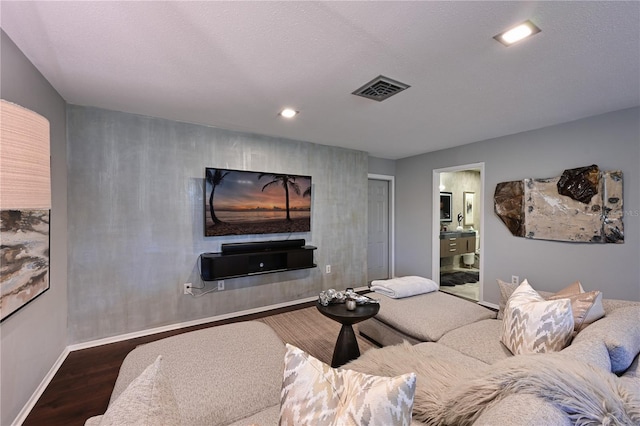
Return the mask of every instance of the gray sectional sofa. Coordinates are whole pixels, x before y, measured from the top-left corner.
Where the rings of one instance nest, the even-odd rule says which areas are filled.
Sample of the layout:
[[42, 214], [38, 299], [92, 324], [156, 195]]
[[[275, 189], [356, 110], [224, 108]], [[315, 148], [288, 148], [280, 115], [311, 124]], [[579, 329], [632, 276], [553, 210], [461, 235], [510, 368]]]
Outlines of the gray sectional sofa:
[[[495, 319], [496, 312], [444, 293], [434, 293], [396, 300], [374, 295], [382, 303], [379, 317], [359, 329], [368, 336], [390, 346], [370, 350], [343, 367], [371, 374], [396, 375], [419, 369], [412, 424], [465, 424], [458, 416], [471, 412], [473, 420], [467, 424], [484, 425], [569, 425], [576, 421], [562, 404], [554, 404], [534, 392], [512, 388], [506, 396], [495, 399], [503, 391], [484, 387], [483, 377], [495, 370], [512, 372], [512, 366], [498, 366], [523, 357], [513, 357], [499, 341], [500, 320]], [[171, 337], [141, 346], [133, 350], [124, 361], [110, 401], [110, 408], [132, 381], [161, 354], [163, 373], [173, 389], [180, 423], [184, 425], [278, 425], [285, 346], [272, 329], [260, 322], [244, 322], [205, 329]], [[626, 404], [624, 409], [634, 411], [640, 420], [640, 371], [637, 357], [640, 350], [640, 302], [604, 300], [606, 316], [580, 332], [569, 347], [558, 354], [537, 355], [535, 372], [547, 374], [560, 364], [586, 365], [592, 370], [564, 388], [587, 387], [594, 374], [623, 390]], [[115, 424], [98, 415], [86, 421], [87, 426]], [[463, 394], [453, 383], [477, 386]], [[429, 420], [429, 409], [424, 407], [436, 407], [437, 420]], [[548, 377], [539, 377], [543, 392], [550, 393], [546, 383]], [[523, 373], [515, 385], [527, 380], [531, 372]], [[482, 392], [492, 393], [493, 401], [481, 397]], [[439, 386], [443, 390], [439, 395], [435, 390]], [[615, 395], [611, 406], [618, 404]]]
[[[481, 377], [490, 377], [492, 371], [500, 365], [513, 362], [514, 358], [527, 358], [533, 355], [515, 356], [500, 342], [502, 322], [494, 311], [441, 292], [434, 292], [403, 299], [391, 299], [379, 294], [369, 295], [380, 300], [381, 308], [377, 316], [360, 324], [360, 333], [384, 345], [382, 349], [369, 352], [344, 367], [371, 374], [394, 375], [426, 368], [421, 364], [437, 361], [438, 367], [457, 372], [455, 376], [446, 375], [446, 380], [463, 382]], [[568, 365], [587, 365], [594, 368], [589, 374], [608, 376], [616, 382], [611, 385], [622, 387], [631, 394], [626, 409], [635, 412], [635, 420], [628, 420], [628, 424], [640, 424], [640, 372], [638, 359], [640, 351], [640, 302], [602, 299], [605, 317], [584, 328], [573, 339], [570, 345], [557, 354], [533, 354], [539, 368], [544, 369], [546, 360]], [[573, 425], [578, 416], [572, 417], [547, 400], [543, 392], [529, 391], [516, 391], [492, 401], [472, 423], [478, 425]], [[443, 378], [427, 371], [421, 386], [430, 386], [424, 382]], [[415, 409], [421, 404], [417, 400], [414, 406], [414, 418], [420, 418]], [[397, 344], [402, 341], [411, 342], [412, 346]], [[540, 292], [541, 296], [548, 297], [552, 293]], [[418, 374], [418, 387], [422, 380]]]

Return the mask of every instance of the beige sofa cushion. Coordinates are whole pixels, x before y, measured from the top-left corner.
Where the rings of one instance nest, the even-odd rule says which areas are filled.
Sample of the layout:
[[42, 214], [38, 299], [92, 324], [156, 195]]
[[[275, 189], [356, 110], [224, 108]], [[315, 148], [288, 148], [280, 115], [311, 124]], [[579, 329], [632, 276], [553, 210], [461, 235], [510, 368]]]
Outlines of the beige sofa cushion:
[[497, 361], [513, 356], [511, 353], [500, 340], [502, 329], [502, 321], [495, 319], [487, 319], [461, 327], [446, 334], [437, 342], [466, 355], [491, 365]]
[[439, 340], [445, 333], [465, 325], [488, 318], [495, 318], [495, 312], [469, 301], [439, 291], [400, 299], [393, 299], [373, 292], [367, 295], [380, 301], [380, 311], [374, 318], [417, 340], [424, 342]]
[[607, 348], [603, 340], [599, 339], [584, 339], [578, 341], [574, 340], [571, 344], [561, 351], [563, 353], [577, 360], [585, 362], [609, 372], [611, 371], [611, 362]]
[[[410, 372], [418, 371], [424, 368], [424, 363], [429, 363], [429, 359], [435, 359], [448, 364], [451, 368], [449, 369], [452, 376], [469, 376], [490, 368], [486, 363], [465, 355], [439, 343], [425, 342], [412, 346], [408, 343], [376, 349], [372, 349], [366, 352], [357, 359], [345, 364], [342, 368], [358, 371], [363, 373], [390, 376], [395, 376]], [[417, 381], [417, 388], [429, 389], [429, 383]]]
[[603, 305], [606, 315], [608, 315], [614, 311], [621, 308], [625, 307], [634, 306], [640, 306], [640, 301], [633, 301], [614, 299], [603, 299]]
[[503, 399], [486, 411], [474, 422], [474, 426], [494, 426], [498, 425], [521, 426], [536, 426], [540, 425], [569, 426], [573, 424], [569, 419], [561, 410], [537, 397], [532, 395], [524, 394], [520, 395], [512, 394]]
[[246, 417], [242, 419], [225, 426], [244, 426], [257, 425], [261, 426], [272, 425], [277, 425], [279, 421], [280, 411], [280, 404], [276, 404], [250, 416]]
[[628, 306], [616, 309], [602, 319], [592, 324], [580, 332], [574, 339], [573, 344], [588, 340], [603, 341], [608, 351], [611, 363], [611, 371], [616, 374], [621, 373], [628, 369], [640, 351], [640, 304], [632, 306]]

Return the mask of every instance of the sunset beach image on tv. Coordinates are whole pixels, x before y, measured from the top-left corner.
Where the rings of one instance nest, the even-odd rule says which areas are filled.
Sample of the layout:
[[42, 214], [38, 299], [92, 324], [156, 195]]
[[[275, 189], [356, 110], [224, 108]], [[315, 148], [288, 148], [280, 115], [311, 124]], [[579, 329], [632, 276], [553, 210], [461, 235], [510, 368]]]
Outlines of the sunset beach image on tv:
[[311, 176], [259, 172], [212, 168], [205, 168], [205, 236], [310, 232], [311, 228]]

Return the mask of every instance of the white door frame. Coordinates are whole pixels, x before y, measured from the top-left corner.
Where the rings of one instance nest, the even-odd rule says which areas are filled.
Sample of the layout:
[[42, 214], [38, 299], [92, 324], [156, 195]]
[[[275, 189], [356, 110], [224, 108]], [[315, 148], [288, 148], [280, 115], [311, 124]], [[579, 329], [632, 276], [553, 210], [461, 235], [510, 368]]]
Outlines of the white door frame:
[[[440, 212], [439, 208], [440, 204], [440, 174], [444, 172], [454, 172], [468, 170], [480, 170], [481, 188], [481, 195], [483, 200], [486, 199], [485, 194], [485, 163], [482, 162], [437, 169], [433, 169], [432, 208], [432, 216], [433, 220], [432, 227], [433, 231], [432, 240], [432, 276], [439, 284], [440, 276], [440, 237], [439, 233], [440, 227]], [[484, 272], [484, 260], [486, 256], [484, 249], [484, 242], [486, 238], [484, 219], [485, 203], [482, 201], [480, 212], [480, 228], [481, 233], [480, 237], [479, 278], [480, 289], [479, 290], [479, 302], [484, 302], [483, 294]]]
[[389, 248], [389, 271], [390, 277], [395, 277], [395, 177], [390, 175], [368, 174], [368, 179], [381, 180], [389, 182]]

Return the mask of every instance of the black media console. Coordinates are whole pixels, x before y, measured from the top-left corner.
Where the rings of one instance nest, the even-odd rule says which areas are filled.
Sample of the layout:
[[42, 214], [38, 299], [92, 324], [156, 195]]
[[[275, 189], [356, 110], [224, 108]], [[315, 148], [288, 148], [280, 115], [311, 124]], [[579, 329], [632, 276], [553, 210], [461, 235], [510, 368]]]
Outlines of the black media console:
[[213, 253], [205, 253], [200, 255], [201, 269], [201, 278], [205, 281], [209, 281], [234, 278], [253, 275], [300, 269], [312, 268], [317, 266], [313, 261], [313, 251], [317, 247], [305, 245], [305, 239], [288, 240], [225, 244], [221, 244], [221, 252]]

